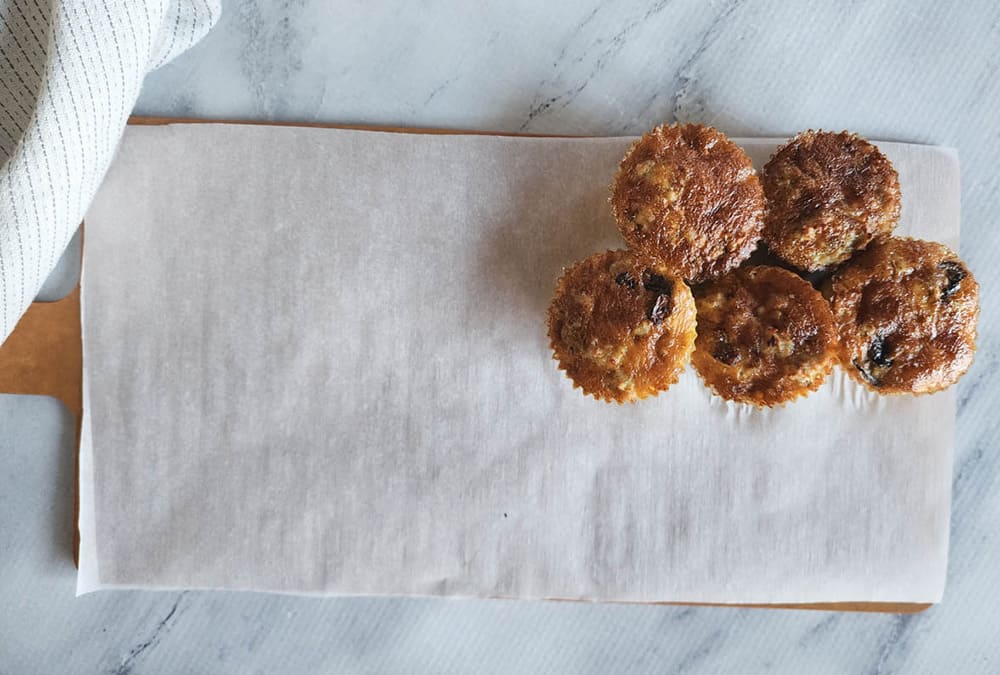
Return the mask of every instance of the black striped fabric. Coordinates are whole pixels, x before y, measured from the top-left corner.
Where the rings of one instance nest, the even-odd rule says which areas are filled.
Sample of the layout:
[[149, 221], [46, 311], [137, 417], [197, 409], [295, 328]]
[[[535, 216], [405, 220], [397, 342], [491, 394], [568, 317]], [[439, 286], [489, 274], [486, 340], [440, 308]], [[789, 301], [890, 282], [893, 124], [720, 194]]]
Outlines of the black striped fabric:
[[218, 0], [0, 0], [0, 247], [0, 342], [5, 340], [48, 276], [79, 224], [108, 167], [146, 73], [171, 59], [203, 37], [221, 14]]

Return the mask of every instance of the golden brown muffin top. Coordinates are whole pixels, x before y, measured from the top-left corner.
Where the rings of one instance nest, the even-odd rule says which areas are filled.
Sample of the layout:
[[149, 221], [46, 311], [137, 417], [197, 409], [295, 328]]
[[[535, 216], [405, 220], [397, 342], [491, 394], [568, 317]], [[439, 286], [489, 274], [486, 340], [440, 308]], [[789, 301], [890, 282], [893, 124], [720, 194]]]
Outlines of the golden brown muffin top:
[[665, 266], [625, 251], [608, 251], [593, 255], [567, 269], [557, 283], [555, 295], [548, 312], [548, 332], [554, 354], [562, 369], [584, 393], [606, 401], [627, 402], [658, 394], [675, 382], [693, 348], [695, 333], [695, 311], [690, 289]]
[[651, 257], [661, 260], [684, 279], [697, 282], [725, 273], [747, 258], [756, 246], [763, 228], [764, 198], [760, 182], [746, 153], [715, 128], [687, 124], [657, 127], [636, 141], [622, 161], [612, 187], [611, 205], [619, 227], [629, 246]]
[[701, 376], [716, 393], [727, 399], [762, 406], [773, 406], [804, 395], [818, 388], [832, 369], [836, 358], [836, 331], [828, 303], [810, 284], [791, 272], [777, 267], [760, 266], [742, 268], [696, 289], [698, 334], [692, 362]]
[[846, 261], [855, 250], [863, 249], [875, 236], [890, 233], [899, 221], [901, 202], [898, 174], [888, 159], [873, 145], [857, 135], [846, 131], [838, 133], [809, 130], [798, 135], [774, 154], [762, 171], [762, 183], [767, 202], [764, 239], [770, 250], [791, 265], [806, 271], [816, 271]]
[[974, 356], [978, 313], [978, 285], [965, 264], [947, 247], [938, 243], [906, 238], [879, 238], [833, 276], [830, 286], [834, 316], [840, 333], [842, 365], [856, 379], [878, 393], [928, 393], [944, 389], [958, 381], [971, 364]]

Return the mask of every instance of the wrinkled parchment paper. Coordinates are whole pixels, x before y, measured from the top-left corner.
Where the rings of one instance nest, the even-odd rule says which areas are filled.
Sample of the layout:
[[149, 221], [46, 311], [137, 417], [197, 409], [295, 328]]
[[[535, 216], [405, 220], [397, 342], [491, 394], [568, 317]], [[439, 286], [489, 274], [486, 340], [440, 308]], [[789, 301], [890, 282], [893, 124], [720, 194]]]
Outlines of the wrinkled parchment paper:
[[[118, 156], [87, 218], [83, 288], [86, 407], [81, 464], [81, 593], [105, 587], [203, 587], [328, 594], [411, 594], [700, 602], [939, 601], [946, 571], [955, 395], [878, 398], [835, 372], [820, 392], [785, 408], [763, 412], [713, 398], [690, 369], [669, 393], [623, 407], [585, 399], [556, 368], [547, 345], [544, 313], [561, 268], [595, 251], [622, 246], [607, 205], [608, 183], [629, 139], [540, 139], [396, 134], [261, 126], [178, 125], [128, 128]], [[955, 153], [935, 147], [881, 143], [900, 173], [904, 197], [902, 233], [958, 244], [959, 178]], [[742, 140], [759, 166], [777, 146], [773, 140]]]

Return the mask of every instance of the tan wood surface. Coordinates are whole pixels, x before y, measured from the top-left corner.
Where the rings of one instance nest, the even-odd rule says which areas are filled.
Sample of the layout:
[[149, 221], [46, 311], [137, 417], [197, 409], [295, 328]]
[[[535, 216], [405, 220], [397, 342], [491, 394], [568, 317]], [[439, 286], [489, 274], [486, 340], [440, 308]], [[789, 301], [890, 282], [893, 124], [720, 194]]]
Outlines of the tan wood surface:
[[[61, 301], [48, 303], [34, 302], [0, 349], [0, 392], [5, 393], [53, 396], [63, 402], [76, 417], [78, 435], [82, 409], [82, 358], [80, 312], [80, 289], [79, 285]], [[384, 126], [360, 126], [311, 123], [282, 123], [149, 117], [130, 117], [129, 125], [160, 125], [184, 123], [272, 124], [276, 125], [330, 128], [397, 133], [464, 134], [507, 136], [540, 136], [531, 134], [501, 133], [444, 129], [419, 129]], [[742, 607], [902, 613], [916, 613], [929, 608], [930, 604], [852, 602], [846, 601], [837, 603], [795, 604], [734, 605]], [[652, 603], [663, 604], [696, 605], [700, 603]]]

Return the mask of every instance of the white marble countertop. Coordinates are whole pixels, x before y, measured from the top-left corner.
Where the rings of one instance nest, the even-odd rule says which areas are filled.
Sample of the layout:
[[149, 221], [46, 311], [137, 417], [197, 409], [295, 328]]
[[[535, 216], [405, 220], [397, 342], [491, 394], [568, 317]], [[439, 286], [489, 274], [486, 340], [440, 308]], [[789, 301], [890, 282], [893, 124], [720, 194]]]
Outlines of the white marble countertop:
[[[733, 136], [786, 136], [805, 127], [848, 128], [875, 139], [933, 143], [958, 147], [963, 168], [963, 255], [981, 282], [984, 297], [977, 361], [960, 385], [949, 578], [944, 603], [916, 616], [716, 608], [431, 599], [314, 599], [242, 593], [105, 592], [75, 599], [71, 554], [74, 454], [71, 416], [49, 399], [0, 396], [0, 673], [503, 672], [851, 673], [1000, 672], [1000, 533], [1000, 470], [997, 390], [988, 383], [997, 374], [1000, 270], [992, 263], [1000, 248], [994, 220], [1000, 211], [1000, 134], [995, 120], [1000, 104], [1000, 5], [986, 0], [969, 1], [958, 11], [941, 2], [823, 2], [801, 7], [775, 0], [467, 3], [353, 2], [231, 0], [218, 27], [199, 46], [148, 78], [136, 112], [155, 115], [293, 120], [599, 135], [638, 134], [662, 120], [713, 123]], [[48, 294], [70, 285], [75, 269], [64, 265]]]

